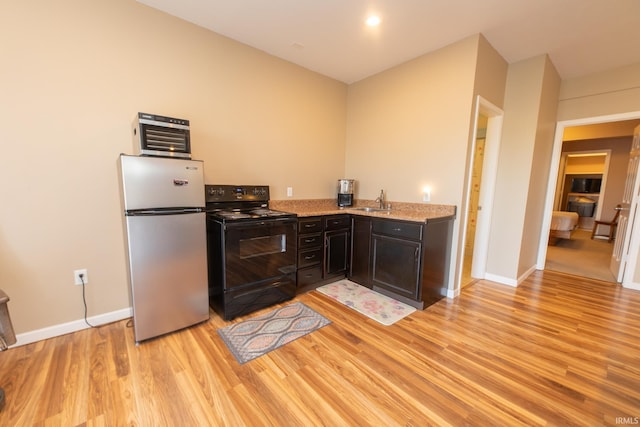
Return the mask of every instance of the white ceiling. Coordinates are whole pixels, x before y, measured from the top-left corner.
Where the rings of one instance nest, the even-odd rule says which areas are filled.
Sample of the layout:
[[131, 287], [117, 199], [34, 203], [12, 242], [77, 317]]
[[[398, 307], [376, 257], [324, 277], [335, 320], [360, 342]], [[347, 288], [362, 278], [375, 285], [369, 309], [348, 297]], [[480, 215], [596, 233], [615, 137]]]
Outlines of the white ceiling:
[[[328, 0], [137, 0], [145, 4], [314, 71], [347, 83], [354, 82], [477, 33], [482, 33], [507, 62], [511, 63], [548, 53], [562, 78], [570, 78], [640, 62], [640, 0]], [[376, 28], [369, 28], [363, 23], [369, 13], [379, 13], [383, 22]]]

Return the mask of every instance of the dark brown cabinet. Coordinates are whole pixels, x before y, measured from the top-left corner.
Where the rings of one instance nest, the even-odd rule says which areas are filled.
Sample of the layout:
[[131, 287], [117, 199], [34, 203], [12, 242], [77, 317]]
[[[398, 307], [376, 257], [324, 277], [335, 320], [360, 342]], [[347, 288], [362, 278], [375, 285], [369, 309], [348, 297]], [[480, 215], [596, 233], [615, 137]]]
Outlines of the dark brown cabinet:
[[297, 286], [300, 293], [348, 276], [350, 280], [420, 309], [432, 304], [445, 296], [449, 278], [449, 266], [454, 216], [431, 219], [421, 222], [382, 218], [359, 215], [338, 214], [332, 215], [298, 218], [298, 245]]
[[303, 218], [298, 220], [298, 247], [297, 270], [297, 285], [298, 289], [304, 288], [317, 282], [322, 280], [323, 246], [323, 225], [321, 217], [311, 217], [309, 218]]
[[353, 215], [352, 220], [351, 247], [351, 258], [349, 276], [351, 280], [371, 289], [370, 276], [370, 259], [371, 237], [371, 218], [367, 216]]
[[324, 235], [325, 243], [324, 274], [323, 279], [329, 279], [339, 277], [345, 277], [346, 275], [349, 263], [350, 231], [351, 224], [349, 215], [337, 215], [324, 217], [325, 229]]
[[372, 266], [371, 283], [374, 288], [381, 288], [413, 300], [418, 298], [421, 246], [421, 241], [413, 241], [381, 235], [372, 234]]
[[371, 229], [370, 280], [371, 288], [420, 309], [432, 304], [445, 296], [447, 287], [451, 245], [453, 216], [428, 220], [424, 223], [418, 223], [395, 220], [373, 219]]
[[298, 220], [298, 258], [297, 283], [299, 291], [305, 291], [345, 276], [349, 267], [350, 251], [350, 215], [333, 215], [303, 218]]

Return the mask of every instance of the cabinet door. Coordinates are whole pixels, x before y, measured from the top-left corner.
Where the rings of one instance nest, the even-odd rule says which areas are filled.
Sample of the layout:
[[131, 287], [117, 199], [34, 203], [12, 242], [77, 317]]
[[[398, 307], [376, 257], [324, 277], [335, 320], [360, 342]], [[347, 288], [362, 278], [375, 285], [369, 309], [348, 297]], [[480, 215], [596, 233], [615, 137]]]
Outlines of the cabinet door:
[[372, 270], [371, 281], [372, 285], [382, 288], [414, 300], [418, 298], [421, 249], [421, 243], [417, 242], [380, 235], [372, 234]]
[[371, 288], [370, 277], [370, 253], [371, 231], [371, 218], [364, 216], [354, 216], [353, 217], [351, 250], [351, 258], [349, 276], [351, 280], [361, 285]]
[[325, 245], [326, 250], [325, 255], [325, 278], [338, 275], [346, 275], [349, 257], [349, 243], [350, 234], [349, 230], [339, 230], [337, 231], [325, 232]]

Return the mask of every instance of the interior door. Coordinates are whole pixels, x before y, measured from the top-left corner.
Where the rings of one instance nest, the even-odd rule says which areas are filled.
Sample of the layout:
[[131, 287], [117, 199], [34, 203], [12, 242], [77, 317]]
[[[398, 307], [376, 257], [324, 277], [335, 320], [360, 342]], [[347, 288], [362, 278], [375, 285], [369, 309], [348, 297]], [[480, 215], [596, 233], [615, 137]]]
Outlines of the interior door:
[[640, 125], [634, 129], [634, 136], [629, 159], [627, 174], [616, 235], [614, 247], [610, 264], [610, 269], [616, 279], [620, 284], [623, 280], [629, 253], [630, 242], [633, 233], [631, 233], [633, 227], [629, 228], [634, 222], [636, 216], [638, 205], [639, 180], [640, 152]]

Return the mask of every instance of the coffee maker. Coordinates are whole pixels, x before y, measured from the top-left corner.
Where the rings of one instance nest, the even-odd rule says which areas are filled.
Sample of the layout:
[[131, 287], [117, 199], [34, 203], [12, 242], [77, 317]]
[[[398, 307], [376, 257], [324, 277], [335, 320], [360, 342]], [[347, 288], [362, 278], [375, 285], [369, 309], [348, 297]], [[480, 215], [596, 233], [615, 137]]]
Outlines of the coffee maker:
[[353, 205], [354, 197], [354, 179], [338, 179], [337, 198], [337, 205], [340, 207], [349, 207]]

